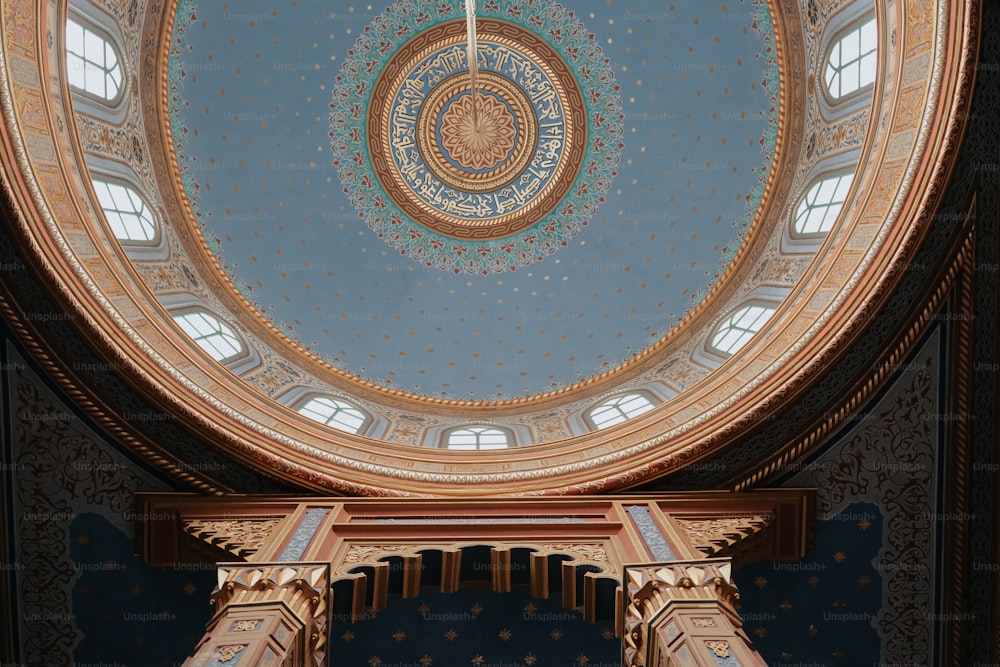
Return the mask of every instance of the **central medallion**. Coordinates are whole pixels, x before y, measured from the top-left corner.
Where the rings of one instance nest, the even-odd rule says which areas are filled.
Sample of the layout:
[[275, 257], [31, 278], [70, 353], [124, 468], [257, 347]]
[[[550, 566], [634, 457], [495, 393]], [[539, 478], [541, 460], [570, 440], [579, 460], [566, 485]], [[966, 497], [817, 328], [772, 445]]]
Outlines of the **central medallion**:
[[[528, 13], [509, 13], [504, 3], [484, 6], [485, 13], [504, 14], [504, 20], [486, 15], [479, 18], [476, 68], [469, 67], [467, 24], [443, 4], [422, 0], [416, 4], [401, 2], [369, 26], [349, 55], [334, 91], [331, 140], [342, 180], [354, 206], [380, 238], [425, 265], [456, 272], [484, 274], [517, 269], [553, 253], [590, 221], [611, 184], [622, 145], [621, 105], [610, 64], [581, 23], [556, 4], [528, 2]], [[475, 90], [471, 86], [470, 68], [477, 71]]]
[[516, 123], [506, 104], [490, 96], [474, 99], [469, 93], [450, 103], [441, 115], [438, 130], [441, 145], [450, 158], [466, 169], [478, 171], [494, 168], [508, 157], [515, 145], [517, 134]]
[[[478, 94], [474, 96], [468, 87], [468, 76], [458, 74], [436, 85], [420, 108], [417, 121], [419, 151], [431, 173], [450, 187], [467, 192], [486, 192], [505, 187], [522, 175], [536, 149], [538, 124], [530, 101], [521, 89], [509, 79], [489, 72], [481, 72]], [[479, 106], [473, 115], [473, 98]]]

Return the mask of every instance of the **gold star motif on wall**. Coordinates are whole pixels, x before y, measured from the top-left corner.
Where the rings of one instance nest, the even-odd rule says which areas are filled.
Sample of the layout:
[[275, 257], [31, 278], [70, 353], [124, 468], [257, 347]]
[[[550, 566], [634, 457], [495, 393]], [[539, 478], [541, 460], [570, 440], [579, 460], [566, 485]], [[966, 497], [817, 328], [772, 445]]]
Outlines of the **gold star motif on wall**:
[[425, 603], [418, 608], [419, 613], [423, 616], [425, 616], [429, 613], [431, 609], [429, 605]]
[[454, 641], [459, 636], [457, 632], [453, 629], [449, 629], [443, 636], [449, 641]]
[[377, 656], [373, 656], [369, 658], [368, 663], [370, 667], [376, 667], [382, 663], [381, 657]]
[[837, 551], [833, 556], [834, 560], [838, 563], [842, 563], [846, 558], [846, 554], [841, 551]]
[[550, 632], [550, 636], [552, 639], [557, 641], [563, 637], [563, 631], [559, 628], [555, 628]]
[[475, 665], [482, 665], [485, 661], [484, 656], [478, 654], [470, 660], [471, 663]]
[[470, 610], [474, 616], [478, 616], [484, 609], [477, 601], [470, 609]]
[[397, 630], [393, 635], [393, 639], [398, 643], [400, 643], [405, 640], [406, 636], [405, 632], [401, 630]]
[[866, 531], [871, 526], [871, 522], [866, 519], [859, 520], [857, 525], [861, 531]]
[[871, 579], [866, 575], [862, 575], [858, 580], [859, 585], [863, 586], [867, 586], [871, 581]]
[[523, 661], [525, 664], [530, 666], [535, 664], [537, 661], [537, 657], [533, 653], [529, 653], [524, 657]]
[[536, 613], [537, 607], [533, 603], [529, 603], [523, 608], [523, 612], [528, 615], [532, 615]]
[[346, 643], [350, 643], [355, 637], [354, 633], [348, 630], [341, 635], [341, 640]]
[[507, 628], [503, 628], [498, 634], [498, 637], [503, 641], [509, 641], [512, 635], [511, 631]]
[[423, 667], [428, 667], [433, 663], [433, 659], [429, 655], [425, 654], [419, 661]]
[[758, 588], [763, 589], [767, 585], [768, 581], [764, 576], [758, 576], [754, 582]]
[[590, 661], [589, 660], [587, 655], [580, 653], [576, 658], [576, 663], [580, 665], [583, 665]]

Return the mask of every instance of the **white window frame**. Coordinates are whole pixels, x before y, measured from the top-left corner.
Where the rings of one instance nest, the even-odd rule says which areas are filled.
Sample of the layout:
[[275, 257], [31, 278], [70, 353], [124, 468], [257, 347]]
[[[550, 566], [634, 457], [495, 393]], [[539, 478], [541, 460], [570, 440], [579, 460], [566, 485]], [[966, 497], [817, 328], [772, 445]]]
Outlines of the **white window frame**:
[[[353, 403], [335, 396], [314, 394], [309, 396], [296, 408], [296, 412], [319, 423], [347, 433], [358, 434], [366, 430], [372, 421], [372, 416]], [[315, 404], [323, 404], [324, 402], [332, 404], [324, 407], [332, 408], [328, 411], [321, 411], [314, 408]], [[344, 414], [354, 419], [343, 419]]]
[[[815, 238], [827, 235], [840, 215], [854, 179], [854, 171], [826, 172], [812, 180], [803, 195], [799, 198], [790, 220], [790, 237], [795, 238]], [[819, 225], [808, 225], [816, 229], [800, 228], [800, 222], [803, 217], [808, 224], [819, 217]], [[829, 197], [820, 202], [819, 198], [827, 184], [833, 183]]]
[[[192, 308], [171, 314], [175, 322], [197, 345], [219, 363], [226, 364], [247, 355], [247, 346], [236, 330], [211, 311], [201, 308]], [[198, 316], [202, 319], [197, 324], [204, 325], [208, 323], [207, 327], [199, 328], [194, 321]]]
[[[857, 19], [834, 35], [823, 59], [820, 77], [824, 94], [832, 105], [838, 105], [870, 90], [878, 76], [878, 62], [879, 42], [878, 25], [874, 13], [868, 13]], [[844, 80], [845, 75], [851, 76], [854, 71], [852, 87], [845, 89]], [[867, 34], [875, 45], [862, 52], [869, 45], [863, 44]], [[857, 53], [853, 53], [853, 45], [850, 40], [855, 40], [857, 44]], [[843, 60], [845, 48], [849, 50], [848, 60]], [[832, 80], [837, 82], [836, 93], [831, 87]]]
[[[776, 312], [777, 308], [775, 304], [757, 300], [753, 300], [743, 303], [728, 313], [718, 325], [714, 327], [708, 339], [707, 346], [709, 351], [724, 358], [728, 358], [744, 347], [766, 324]], [[730, 332], [737, 332], [737, 338], [724, 347], [719, 346], [725, 341], [719, 339], [728, 338]], [[729, 329], [723, 334], [723, 329]]]
[[[68, 16], [64, 28], [64, 53], [67, 82], [73, 91], [108, 107], [117, 107], [122, 100], [127, 86], [127, 70], [125, 60], [121, 50], [115, 40], [108, 32], [93, 22], [78, 14], [73, 13]], [[100, 39], [103, 46], [99, 61], [93, 53], [88, 53], [87, 43], [94, 47], [93, 39]], [[78, 27], [81, 32], [82, 40], [82, 53], [77, 53], [76, 39], [71, 38], [71, 30], [75, 33]], [[113, 95], [107, 96], [109, 78], [118, 86]], [[87, 76], [88, 71], [94, 72], [92, 76], [100, 79], [100, 84], [89, 85], [91, 78]], [[109, 52], [115, 61], [113, 65], [108, 65]], [[118, 80], [114, 81], [112, 76], [117, 70]], [[88, 32], [92, 40], [87, 37]]]
[[[657, 401], [647, 392], [639, 390], [617, 394], [606, 399], [585, 412], [585, 419], [588, 425], [594, 430], [601, 430], [622, 423], [647, 412], [655, 408]], [[622, 406], [629, 403], [633, 403], [638, 399], [642, 399], [643, 404], [626, 409]], [[613, 415], [608, 419], [595, 419], [595, 414], [599, 412]]]
[[[470, 424], [445, 431], [442, 436], [442, 448], [454, 451], [495, 451], [513, 448], [515, 444], [512, 432], [507, 429], [488, 424]], [[503, 443], [495, 442], [483, 442], [483, 434], [492, 439], [497, 435], [503, 435]], [[455, 436], [464, 437], [471, 437], [473, 441], [469, 443], [456, 443], [452, 441]]]
[[[113, 234], [121, 243], [130, 245], [157, 246], [160, 239], [160, 228], [159, 221], [154, 210], [142, 192], [127, 182], [101, 175], [92, 175], [92, 185], [106, 220]], [[129, 225], [123, 218], [133, 218], [133, 224], [143, 229], [149, 229], [151, 235], [147, 238], [132, 237], [128, 232]], [[131, 210], [118, 207], [121, 203], [112, 191], [113, 187], [123, 190]], [[109, 208], [103, 196], [110, 197], [115, 208]]]

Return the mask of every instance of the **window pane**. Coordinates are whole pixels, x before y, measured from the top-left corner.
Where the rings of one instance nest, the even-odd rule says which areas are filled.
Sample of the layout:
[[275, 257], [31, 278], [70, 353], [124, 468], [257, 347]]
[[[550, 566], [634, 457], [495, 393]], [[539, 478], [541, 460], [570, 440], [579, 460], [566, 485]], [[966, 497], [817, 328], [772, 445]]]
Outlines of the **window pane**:
[[118, 239], [127, 242], [149, 242], [155, 239], [157, 230], [155, 221], [149, 208], [139, 193], [129, 186], [97, 179], [94, 179], [93, 185], [106, 218], [113, 232]]
[[836, 99], [842, 98], [874, 82], [877, 68], [877, 26], [873, 17], [862, 25], [849, 31], [832, 47], [824, 73], [824, 78], [829, 94]]
[[652, 402], [643, 394], [635, 393], [614, 397], [603, 402], [591, 410], [588, 415], [596, 428], [600, 429], [621, 423], [631, 418], [650, 410], [653, 406]]
[[353, 433], [358, 433], [369, 417], [359, 408], [350, 403], [330, 397], [315, 397], [296, 410], [301, 414], [309, 418], [342, 431]]
[[66, 25], [66, 53], [67, 75], [71, 86], [107, 100], [112, 100], [117, 96], [123, 79], [119, 56], [112, 43], [94, 31], [70, 18]]
[[730, 355], [747, 343], [763, 326], [776, 310], [772, 307], [757, 305], [749, 305], [741, 308], [725, 319], [711, 340], [711, 346], [725, 355]]
[[826, 178], [813, 184], [805, 195], [797, 208], [794, 223], [794, 230], [796, 234], [805, 235], [817, 235], [827, 233], [832, 227], [842, 207], [853, 180], [853, 174], [846, 174]]
[[451, 431], [447, 436], [446, 447], [450, 449], [473, 450], [502, 449], [510, 446], [510, 438], [508, 433], [500, 429], [481, 426], [474, 426]]
[[243, 351], [243, 345], [233, 330], [213, 315], [202, 311], [196, 311], [173, 316], [175, 320], [188, 335], [203, 349], [218, 361], [223, 362], [240, 355]]

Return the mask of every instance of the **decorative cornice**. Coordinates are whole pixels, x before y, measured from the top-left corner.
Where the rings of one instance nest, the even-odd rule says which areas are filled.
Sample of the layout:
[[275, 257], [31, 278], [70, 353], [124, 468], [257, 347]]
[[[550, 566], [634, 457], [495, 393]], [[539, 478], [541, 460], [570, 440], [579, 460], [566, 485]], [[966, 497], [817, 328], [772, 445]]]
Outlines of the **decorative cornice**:
[[746, 515], [717, 518], [707, 517], [701, 518], [685, 517], [681, 516], [675, 517], [678, 524], [685, 532], [694, 547], [708, 558], [721, 557], [732, 557], [748, 548], [752, 542], [753, 538], [767, 528], [773, 518], [760, 515]]
[[247, 518], [243, 519], [209, 520], [183, 520], [183, 530], [191, 536], [244, 560], [256, 553], [264, 545], [275, 528], [281, 523], [281, 519], [260, 519]]

